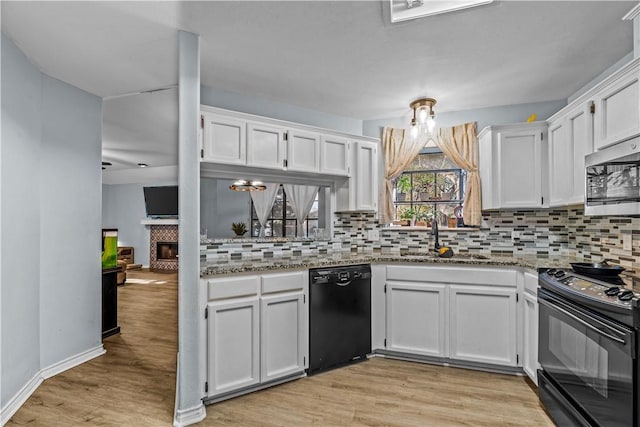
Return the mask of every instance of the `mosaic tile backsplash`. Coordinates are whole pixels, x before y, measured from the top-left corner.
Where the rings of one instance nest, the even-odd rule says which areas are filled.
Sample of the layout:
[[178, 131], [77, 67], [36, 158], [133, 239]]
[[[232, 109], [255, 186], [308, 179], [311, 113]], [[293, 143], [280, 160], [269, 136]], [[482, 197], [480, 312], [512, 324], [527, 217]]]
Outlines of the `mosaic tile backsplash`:
[[[564, 209], [484, 212], [480, 228], [461, 231], [440, 230], [441, 244], [449, 246], [457, 253], [491, 255], [536, 255], [541, 257], [563, 255], [600, 261], [606, 257], [627, 268], [640, 271], [640, 218], [584, 216], [581, 206]], [[401, 254], [406, 253], [427, 253], [433, 250], [434, 237], [429, 230], [413, 230], [400, 227], [387, 228], [379, 225], [373, 213], [354, 212], [339, 214], [334, 223], [333, 241], [317, 241], [214, 243], [201, 246], [201, 260], [225, 258], [234, 259], [259, 259], [267, 257], [289, 256], [333, 253], [337, 251], [352, 252]], [[379, 240], [368, 240], [369, 230], [379, 230]], [[630, 246], [625, 249], [625, 243]]]

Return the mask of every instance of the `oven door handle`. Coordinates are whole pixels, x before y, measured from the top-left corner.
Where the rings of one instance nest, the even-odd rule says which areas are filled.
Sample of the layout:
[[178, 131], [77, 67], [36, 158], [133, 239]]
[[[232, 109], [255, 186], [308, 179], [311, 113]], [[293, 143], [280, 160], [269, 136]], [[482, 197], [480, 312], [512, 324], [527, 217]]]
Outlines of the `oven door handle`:
[[598, 328], [567, 310], [549, 302], [543, 299], [539, 299], [539, 303], [544, 305], [552, 309], [560, 312], [578, 322], [584, 326], [611, 340], [612, 340], [626, 346], [626, 341], [622, 338], [617, 337], [607, 333]]

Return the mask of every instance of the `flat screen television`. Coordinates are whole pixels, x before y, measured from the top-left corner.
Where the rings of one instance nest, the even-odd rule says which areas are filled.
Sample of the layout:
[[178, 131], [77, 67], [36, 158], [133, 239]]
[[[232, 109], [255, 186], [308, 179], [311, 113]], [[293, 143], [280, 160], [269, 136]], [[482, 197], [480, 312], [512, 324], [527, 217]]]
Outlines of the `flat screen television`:
[[157, 187], [143, 187], [147, 216], [151, 218], [178, 218], [178, 186], [159, 186]]

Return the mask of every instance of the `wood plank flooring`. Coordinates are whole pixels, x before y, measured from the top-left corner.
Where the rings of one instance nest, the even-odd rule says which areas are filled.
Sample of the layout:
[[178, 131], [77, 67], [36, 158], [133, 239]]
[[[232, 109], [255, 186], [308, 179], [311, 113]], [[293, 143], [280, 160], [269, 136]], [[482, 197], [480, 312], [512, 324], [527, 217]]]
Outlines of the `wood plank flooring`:
[[[209, 406], [202, 426], [482, 426], [553, 426], [541, 407], [535, 394], [522, 377], [503, 375], [378, 358], [299, 380]], [[172, 422], [175, 387], [175, 369], [177, 346], [177, 275], [157, 274], [144, 271], [129, 271], [127, 285], [119, 288], [119, 318], [122, 334], [105, 339], [107, 354], [45, 381], [6, 426], [170, 426]], [[168, 282], [144, 284], [146, 280]]]

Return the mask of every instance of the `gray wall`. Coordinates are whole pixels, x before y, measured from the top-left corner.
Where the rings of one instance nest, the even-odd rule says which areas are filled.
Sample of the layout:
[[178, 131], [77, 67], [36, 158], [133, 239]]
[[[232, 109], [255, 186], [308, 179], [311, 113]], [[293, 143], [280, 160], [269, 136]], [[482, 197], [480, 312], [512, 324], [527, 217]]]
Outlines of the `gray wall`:
[[2, 101], [2, 166], [0, 179], [2, 196], [2, 220], [0, 237], [2, 247], [1, 270], [1, 344], [2, 364], [0, 373], [1, 405], [3, 409], [7, 403], [40, 369], [40, 315], [39, 311], [40, 287], [39, 281], [40, 259], [39, 245], [40, 241], [40, 176], [41, 122], [41, 95], [42, 75], [12, 42], [2, 35]]
[[[205, 178], [201, 178], [200, 183], [200, 208], [201, 226], [206, 227], [208, 236], [212, 238], [233, 238], [235, 235], [231, 228], [232, 222], [244, 222], [247, 226], [247, 228], [250, 232], [250, 203], [251, 197], [249, 193], [245, 192], [237, 192], [228, 190], [233, 181]], [[244, 237], [249, 237], [248, 232]]]
[[272, 118], [329, 129], [341, 131], [357, 135], [362, 135], [363, 121], [359, 119], [345, 117], [278, 102], [266, 99], [224, 90], [202, 85], [200, 90], [201, 104]]
[[41, 180], [40, 215], [40, 284], [41, 368], [101, 345], [101, 246], [100, 222], [101, 188], [101, 138], [102, 100], [97, 97], [53, 78], [43, 75], [42, 110], [42, 140], [39, 171]]
[[141, 221], [147, 217], [145, 207], [143, 187], [150, 186], [178, 185], [176, 180], [156, 183], [144, 183], [108, 185], [102, 184], [102, 227], [107, 228], [118, 228], [118, 246], [134, 246], [135, 263], [149, 266], [150, 260], [150, 226], [141, 225]]
[[101, 145], [101, 99], [40, 73], [8, 38], [2, 35], [2, 157], [1, 179], [2, 203], [1, 243], [2, 247], [1, 272], [2, 330], [1, 403], [3, 408], [39, 370], [101, 345], [100, 205], [101, 201], [100, 171]]
[[[441, 127], [447, 127], [469, 122], [476, 121], [478, 133], [486, 126], [525, 122], [533, 112], [537, 115], [537, 121], [545, 120], [568, 104], [565, 99], [545, 102], [490, 107], [479, 109], [438, 113], [437, 104], [435, 108], [437, 125]], [[409, 109], [407, 106], [407, 114], [402, 117], [394, 117], [382, 119], [364, 121], [363, 128], [363, 135], [380, 138], [383, 126], [390, 126], [400, 128], [408, 128], [410, 118]]]

